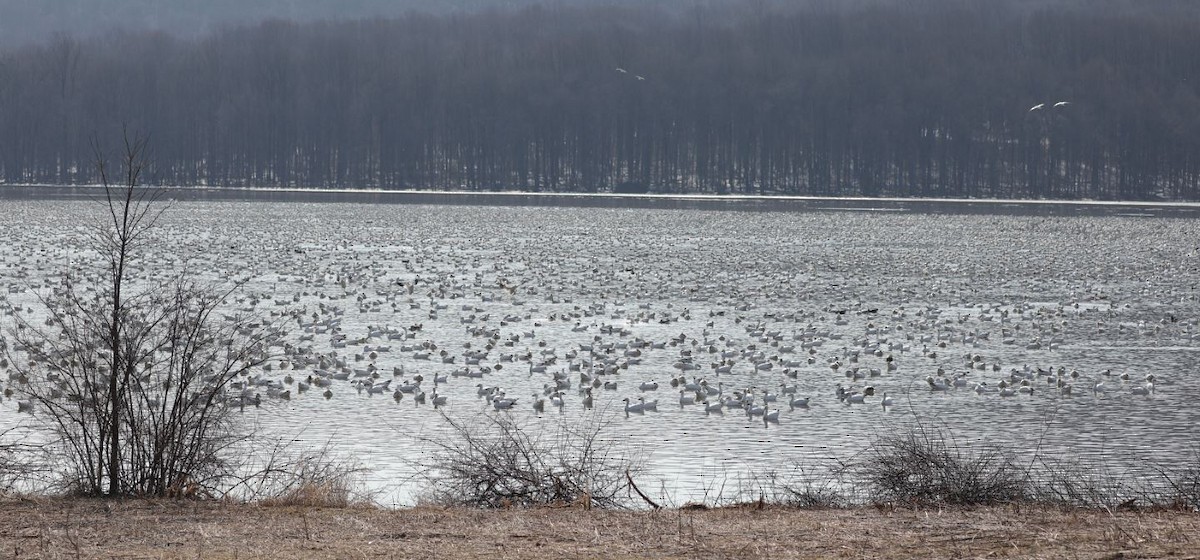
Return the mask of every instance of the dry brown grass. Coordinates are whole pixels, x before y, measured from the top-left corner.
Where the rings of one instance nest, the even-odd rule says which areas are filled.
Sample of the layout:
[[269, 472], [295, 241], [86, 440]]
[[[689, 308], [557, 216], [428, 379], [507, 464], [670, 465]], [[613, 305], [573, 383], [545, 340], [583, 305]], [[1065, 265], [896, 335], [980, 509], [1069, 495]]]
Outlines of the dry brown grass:
[[420, 507], [412, 509], [265, 507], [204, 502], [61, 500], [11, 500], [0, 503], [0, 555], [7, 558], [451, 558], [808, 558], [1196, 558], [1200, 547], [1200, 514], [1165, 511], [1090, 511], [1009, 506], [923, 510], [864, 508], [821, 511], [750, 507], [687, 511], [622, 512], [560, 508], [490, 511]]
[[324, 507], [337, 508], [344, 508], [354, 505], [351, 493], [345, 486], [332, 482], [311, 482], [295, 486], [288, 489], [280, 495], [263, 499], [258, 504], [265, 507], [301, 507], [320, 508]]

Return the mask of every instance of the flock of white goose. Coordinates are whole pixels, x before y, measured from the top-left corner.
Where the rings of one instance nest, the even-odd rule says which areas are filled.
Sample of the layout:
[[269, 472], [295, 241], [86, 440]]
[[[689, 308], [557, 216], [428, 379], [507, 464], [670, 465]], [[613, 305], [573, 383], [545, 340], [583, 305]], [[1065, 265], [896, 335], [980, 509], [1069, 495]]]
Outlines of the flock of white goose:
[[[1194, 222], [1112, 218], [1062, 218], [845, 213], [787, 214], [578, 209], [373, 206], [368, 205], [181, 202], [164, 215], [160, 240], [140, 255], [132, 271], [137, 282], [158, 282], [185, 267], [204, 281], [247, 280], [228, 304], [227, 317], [257, 317], [279, 328], [271, 359], [238, 382], [227, 396], [235, 406], [303, 410], [323, 401], [384, 402], [403, 408], [490, 410], [529, 415], [570, 414], [593, 408], [616, 410], [633, 421], [658, 414], [784, 426], [795, 416], [811, 426], [823, 415], [936, 413], [940, 406], [967, 409], [983, 401], [1118, 400], [1137, 408], [1194, 374], [1186, 368], [1199, 336], [1193, 283], [1194, 251], [1177, 245], [1195, 233]], [[9, 290], [0, 299], [4, 314], [37, 314], [33, 293], [53, 283], [63, 267], [84, 268], [90, 255], [80, 223], [96, 210], [87, 202], [43, 201], [11, 205], [0, 273]], [[9, 398], [0, 410], [24, 411], [28, 406]], [[9, 395], [16, 379], [0, 377]]]

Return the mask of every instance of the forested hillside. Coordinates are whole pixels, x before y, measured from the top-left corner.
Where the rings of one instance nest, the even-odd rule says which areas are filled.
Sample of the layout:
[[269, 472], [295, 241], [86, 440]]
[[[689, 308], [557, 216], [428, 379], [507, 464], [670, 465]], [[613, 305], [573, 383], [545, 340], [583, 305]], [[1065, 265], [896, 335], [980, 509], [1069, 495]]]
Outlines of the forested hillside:
[[1200, 16], [1184, 2], [1106, 3], [929, 0], [918, 2], [807, 3], [802, 6], [755, 2], [668, 9], [628, 6], [536, 7], [449, 14], [408, 14], [397, 18], [313, 23], [266, 22], [190, 38], [132, 32], [85, 40], [65, 38], [0, 53], [0, 180], [9, 183], [93, 183], [89, 138], [111, 139], [123, 125], [152, 135], [154, 179], [160, 183], [251, 186], [608, 191], [620, 185], [662, 192], [1200, 200]]

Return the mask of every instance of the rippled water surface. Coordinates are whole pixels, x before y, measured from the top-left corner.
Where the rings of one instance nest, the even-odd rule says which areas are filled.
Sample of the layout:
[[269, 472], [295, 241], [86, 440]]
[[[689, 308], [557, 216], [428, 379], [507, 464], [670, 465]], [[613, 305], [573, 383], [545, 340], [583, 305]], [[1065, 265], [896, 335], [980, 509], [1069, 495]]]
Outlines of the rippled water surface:
[[[440, 412], [467, 420], [492, 410], [476, 387], [499, 387], [518, 402], [507, 413], [529, 426], [591, 418], [610, 420], [602, 435], [646, 455], [650, 488], [678, 502], [709, 495], [733, 473], [761, 472], [794, 462], [851, 457], [883, 431], [920, 420], [943, 428], [962, 444], [1001, 443], [1029, 452], [1038, 449], [1120, 468], [1190, 456], [1196, 441], [1197, 318], [1196, 285], [1200, 231], [1194, 218], [1155, 215], [1045, 216], [935, 213], [818, 210], [798, 212], [540, 207], [447, 206], [259, 201], [175, 201], [161, 218], [158, 237], [136, 274], [147, 282], [184, 266], [211, 282], [246, 279], [226, 314], [288, 315], [290, 345], [328, 356], [330, 375], [343, 359], [350, 379], [332, 381], [328, 400], [317, 387], [246, 409], [245, 421], [306, 443], [325, 443], [371, 468], [371, 480], [392, 502], [409, 503], [417, 490], [407, 480], [428, 447], [420, 440], [449, 433]], [[9, 301], [24, 313], [37, 313], [33, 293], [66, 267], [89, 267], [83, 226], [99, 217], [95, 203], [69, 200], [4, 201], [2, 273]], [[780, 414], [777, 424], [732, 407], [711, 415], [700, 405], [682, 405], [671, 380], [680, 378], [722, 388], [722, 397], [747, 390]], [[438, 410], [391, 391], [417, 374], [430, 398], [435, 376], [448, 376], [435, 390], [449, 401]], [[257, 377], [304, 380], [321, 366], [283, 355]], [[594, 409], [582, 406], [581, 372], [604, 370], [616, 390], [593, 389]], [[557, 372], [570, 382], [557, 409], [543, 390]], [[658, 400], [658, 412], [625, 415], [623, 398]], [[373, 369], [388, 391], [372, 397], [354, 382]], [[9, 426], [26, 418], [9, 399], [0, 406], [0, 421]], [[875, 388], [859, 405], [839, 401], [837, 387], [851, 393]], [[810, 399], [810, 407], [791, 409], [784, 387]], [[534, 413], [535, 398], [546, 399], [544, 413]], [[651, 380], [660, 388], [643, 392], [638, 385]], [[881, 407], [884, 392], [895, 404]], [[1153, 384], [1152, 395], [1134, 394]]]

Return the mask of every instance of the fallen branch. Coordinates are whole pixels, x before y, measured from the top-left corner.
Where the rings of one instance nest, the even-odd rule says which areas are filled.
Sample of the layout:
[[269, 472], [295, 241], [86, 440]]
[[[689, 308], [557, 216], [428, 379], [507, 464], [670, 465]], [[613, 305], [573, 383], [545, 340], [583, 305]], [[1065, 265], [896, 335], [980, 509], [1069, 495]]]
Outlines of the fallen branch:
[[661, 509], [660, 505], [656, 503], [642, 492], [637, 486], [632, 478], [632, 477], [628, 468], [625, 472], [626, 478], [629, 485], [644, 501], [654, 509]]

